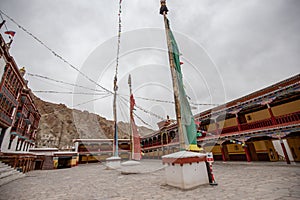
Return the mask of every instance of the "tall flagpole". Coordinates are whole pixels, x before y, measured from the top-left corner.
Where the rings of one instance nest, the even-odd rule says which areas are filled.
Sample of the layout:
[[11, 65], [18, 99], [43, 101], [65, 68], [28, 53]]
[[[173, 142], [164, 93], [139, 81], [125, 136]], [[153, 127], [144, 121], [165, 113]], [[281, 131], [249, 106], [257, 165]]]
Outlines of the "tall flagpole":
[[133, 111], [131, 106], [131, 102], [132, 88], [131, 81], [131, 77], [130, 73], [128, 78], [129, 92], [129, 96], [130, 100], [129, 98], [130, 106], [129, 105], [130, 113], [130, 133], [131, 149], [131, 157], [129, 158], [134, 159], [134, 137], [132, 127], [132, 123]]
[[[207, 184], [209, 181], [208, 179], [214, 180], [211, 168], [211, 164], [209, 167], [211, 174], [210, 178], [207, 178], [207, 167], [203, 161], [206, 155], [189, 151], [196, 151], [195, 145], [197, 146], [194, 136], [196, 136], [196, 129], [188, 101], [184, 89], [180, 64], [179, 51], [174, 37], [170, 29], [169, 22], [166, 15], [168, 11], [165, 0], [161, 0], [160, 14], [162, 14], [164, 18], [165, 27], [167, 43], [168, 47], [169, 61], [173, 85], [175, 106], [177, 121], [178, 132], [179, 136], [180, 152], [162, 156], [162, 162], [169, 165], [165, 168], [166, 184], [184, 189], [191, 189], [203, 184]], [[174, 165], [180, 158], [182, 167], [178, 168], [174, 167]], [[185, 108], [185, 111], [181, 112], [181, 108]], [[185, 178], [181, 178], [182, 174], [184, 174]], [[216, 185], [215, 181], [213, 181], [212, 185]], [[188, 123], [189, 119], [191, 123]], [[175, 170], [178, 173], [174, 173]]]
[[181, 110], [179, 98], [179, 92], [177, 78], [177, 72], [176, 72], [174, 60], [173, 55], [173, 50], [169, 33], [170, 31], [169, 22], [166, 15], [167, 15], [168, 9], [167, 9], [165, 0], [161, 0], [161, 9], [160, 11], [164, 18], [165, 29], [167, 42], [168, 47], [169, 61], [171, 73], [172, 78], [174, 95], [175, 107], [177, 122], [178, 132], [179, 138], [180, 150], [182, 151], [187, 149], [185, 142], [182, 124], [181, 121]]
[[130, 96], [130, 128], [131, 146], [131, 159], [134, 160], [140, 160], [141, 158], [141, 154], [140, 137], [134, 119], [133, 112], [135, 104], [135, 101], [133, 96], [132, 89], [131, 75], [129, 75], [128, 80]]
[[113, 112], [114, 124], [113, 143], [113, 156], [106, 159], [106, 165], [108, 169], [116, 169], [121, 167], [120, 164], [121, 158], [119, 157], [118, 148], [118, 134], [117, 115], [117, 92], [118, 88], [117, 81], [118, 73], [119, 59], [120, 51], [121, 31], [121, 6], [122, 0], [120, 0], [119, 3], [119, 13], [118, 11], [119, 25], [118, 35], [117, 52], [116, 63], [115, 74], [113, 82], [114, 97], [113, 98]]
[[118, 157], [118, 134], [117, 117], [116, 105], [117, 91], [118, 88], [117, 83], [117, 76], [115, 76], [114, 81], [114, 92], [113, 107], [114, 123], [114, 145], [113, 143], [114, 150], [113, 148], [114, 152], [114, 156], [117, 157]]
[[117, 81], [118, 70], [119, 62], [120, 46], [121, 38], [121, 6], [122, 0], [120, 0], [119, 3], [118, 22], [119, 20], [118, 40], [117, 49], [116, 66], [114, 80], [114, 93], [113, 106], [114, 124], [114, 142], [113, 146], [114, 156], [117, 157], [118, 157], [118, 135], [117, 116], [117, 111], [116, 104], [117, 92], [118, 88]]

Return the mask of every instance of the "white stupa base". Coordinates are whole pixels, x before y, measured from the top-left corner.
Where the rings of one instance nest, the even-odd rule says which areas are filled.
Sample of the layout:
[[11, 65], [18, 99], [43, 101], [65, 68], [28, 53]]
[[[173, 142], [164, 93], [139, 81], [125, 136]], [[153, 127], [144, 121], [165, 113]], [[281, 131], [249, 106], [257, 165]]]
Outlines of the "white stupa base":
[[167, 165], [165, 169], [165, 178], [166, 184], [172, 186], [177, 187], [183, 189], [191, 189], [204, 184], [209, 184], [209, 180], [205, 161], [206, 159], [206, 154], [186, 151], [182, 151], [167, 155], [161, 157], [164, 165]]
[[136, 166], [141, 164], [139, 161], [131, 160], [127, 161], [124, 162], [120, 164], [123, 166]]
[[117, 156], [112, 156], [114, 157], [110, 157], [106, 159], [106, 165], [107, 169], [119, 169], [121, 166], [121, 158]]
[[121, 163], [121, 174], [129, 175], [130, 174], [137, 174], [141, 173], [142, 167], [140, 162], [132, 160], [131, 160]]

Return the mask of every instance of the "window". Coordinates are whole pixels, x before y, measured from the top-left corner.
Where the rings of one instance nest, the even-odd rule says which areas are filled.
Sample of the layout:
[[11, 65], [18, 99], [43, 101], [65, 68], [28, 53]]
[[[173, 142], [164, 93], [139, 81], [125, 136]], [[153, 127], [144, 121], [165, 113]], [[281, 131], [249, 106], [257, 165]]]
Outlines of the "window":
[[10, 78], [11, 70], [9, 68], [6, 76], [5, 82], [8, 82], [9, 76]]
[[13, 141], [12, 137], [11, 139], [10, 137], [9, 146], [8, 144], [8, 149], [11, 149], [11, 145]]
[[24, 144], [23, 150], [24, 152], [28, 143], [26, 141]]
[[29, 144], [28, 142], [27, 145], [26, 151], [28, 151], [30, 145]]
[[16, 148], [15, 150], [18, 151], [18, 148], [20, 140], [18, 139], [17, 143]]
[[3, 95], [0, 100], [0, 104], [2, 108], [4, 107], [5, 99], [5, 97]]
[[22, 149], [22, 148], [24, 141], [22, 139], [19, 149], [20, 152]]

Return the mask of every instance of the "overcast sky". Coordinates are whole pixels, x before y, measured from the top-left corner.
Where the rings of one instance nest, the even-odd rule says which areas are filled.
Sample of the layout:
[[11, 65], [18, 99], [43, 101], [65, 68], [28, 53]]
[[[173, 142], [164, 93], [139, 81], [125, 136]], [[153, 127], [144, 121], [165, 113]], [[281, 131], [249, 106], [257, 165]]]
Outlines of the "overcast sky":
[[[246, 1], [236, 0], [168, 0], [167, 5], [170, 11], [168, 17], [182, 55], [184, 80], [186, 91], [192, 102], [221, 104], [263, 88], [297, 74], [300, 72], [300, 0], [250, 0]], [[105, 88], [112, 90], [115, 67], [115, 63], [118, 27], [118, 0], [22, 0], [0, 0], [2, 10], [57, 53]], [[119, 92], [125, 99], [129, 89], [127, 83], [128, 74], [132, 75], [133, 92], [135, 96], [169, 101], [173, 100], [172, 85], [168, 63], [168, 58], [163, 19], [158, 13], [160, 5], [158, 0], [123, 0], [122, 7], [122, 16], [121, 53], [119, 69]], [[10, 21], [4, 15], [8, 29], [16, 32], [10, 52], [20, 68], [25, 67], [27, 72], [100, 90], [96, 85], [83, 77]], [[96, 95], [79, 95], [36, 93], [37, 96], [47, 101], [65, 104], [70, 107], [94, 99], [104, 97], [89, 90], [65, 85], [26, 75], [29, 85], [33, 91], [88, 92]], [[88, 110], [112, 120], [112, 96], [75, 107], [84, 110]], [[174, 118], [174, 108], [172, 104], [147, 101], [136, 98], [136, 104], [163, 117], [167, 114]], [[118, 100], [118, 115], [120, 120], [128, 121], [128, 109], [122, 100]], [[136, 113], [155, 128], [155, 123], [160, 120], [137, 109]], [[198, 106], [192, 111], [195, 114], [212, 107], [210, 106]], [[140, 121], [136, 120], [139, 125], [143, 125]], [[2, 27], [1, 34], [6, 30]], [[4, 36], [7, 42], [8, 37]]]

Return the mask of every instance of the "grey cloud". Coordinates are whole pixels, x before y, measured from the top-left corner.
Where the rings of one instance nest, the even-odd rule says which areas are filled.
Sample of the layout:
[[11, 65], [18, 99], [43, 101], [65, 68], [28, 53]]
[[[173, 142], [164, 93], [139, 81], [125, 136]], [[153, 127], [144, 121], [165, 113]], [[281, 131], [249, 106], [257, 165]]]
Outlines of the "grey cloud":
[[[191, 0], [187, 1], [177, 0], [168, 0], [170, 22], [182, 54], [184, 79], [187, 92], [193, 101], [204, 103], [223, 103], [262, 88], [299, 73], [300, 37], [300, 26], [299, 15], [300, 0], [253, 0], [249, 1], [231, 0]], [[116, 55], [117, 15], [118, 8], [117, 1], [104, 1], [93, 0], [85, 1], [57, 0], [53, 1], [47, 0], [42, 1], [36, 0], [19, 1], [15, 0], [1, 0], [1, 9], [38, 37], [50, 47], [80, 69], [85, 70], [85, 65], [92, 66], [85, 72], [99, 83], [112, 91], [113, 76], [115, 64], [114, 60]], [[128, 74], [132, 73], [136, 95], [152, 98], [172, 100], [173, 96], [167, 91], [172, 87], [168, 67], [166, 48], [163, 19], [158, 13], [159, 5], [159, 0], [123, 0], [122, 25], [123, 33], [121, 43], [122, 56], [120, 60], [120, 93], [128, 94], [127, 78]], [[19, 66], [26, 66], [28, 72], [45, 75], [56, 79], [86, 85], [97, 89], [95, 85], [81, 79], [78, 73], [59, 60], [43, 47], [7, 20], [7, 26], [17, 32], [13, 45], [10, 51]], [[97, 97], [83, 96], [36, 94], [41, 98], [54, 102], [66, 104], [70, 106]], [[111, 107], [112, 103], [111, 97], [82, 107], [82, 109], [90, 109], [110, 119], [112, 115]], [[170, 104], [160, 104], [136, 99], [137, 103], [161, 115], [169, 114], [174, 117], [174, 110]], [[30, 86], [35, 90], [53, 90], [64, 91], [71, 88], [63, 88], [56, 84], [28, 77]], [[97, 48], [105, 43], [100, 56], [94, 55], [93, 60], [88, 59]], [[156, 120], [141, 112], [135, 111], [146, 120], [155, 125]], [[126, 52], [140, 47], [155, 47], [163, 50], [147, 49], [130, 53]], [[146, 28], [155, 28], [162, 29], [150, 39], [153, 33]], [[202, 111], [210, 106], [198, 106], [194, 113]], [[129, 31], [140, 33], [135, 40], [127, 35], [133, 34]], [[162, 84], [154, 85], [152, 89], [148, 86], [150, 82]], [[209, 63], [209, 55], [216, 65]], [[141, 41], [144, 37], [148, 41]]]

